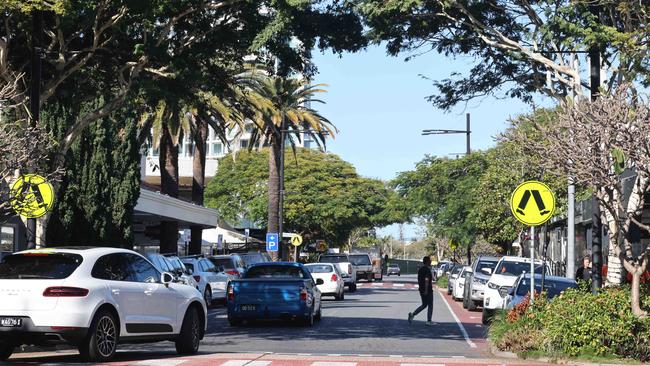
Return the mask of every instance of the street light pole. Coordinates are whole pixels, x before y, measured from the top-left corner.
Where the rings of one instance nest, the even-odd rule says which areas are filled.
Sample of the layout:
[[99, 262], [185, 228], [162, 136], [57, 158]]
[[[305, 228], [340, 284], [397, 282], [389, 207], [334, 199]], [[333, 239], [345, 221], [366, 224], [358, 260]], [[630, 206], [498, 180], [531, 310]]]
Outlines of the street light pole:
[[[41, 60], [42, 56], [41, 43], [41, 39], [43, 28], [42, 12], [39, 10], [32, 11], [32, 21], [33, 25], [32, 36], [32, 55], [30, 89], [30, 110], [31, 116], [30, 123], [30, 127], [34, 128], [38, 125], [40, 117], [40, 94], [41, 72]], [[26, 244], [28, 249], [32, 249], [36, 247], [36, 218], [28, 218], [26, 222]]]
[[[450, 134], [466, 134], [466, 154], [468, 157], [471, 153], [471, 148], [470, 144], [471, 136], [471, 130], [470, 113], [466, 113], [466, 130], [460, 130], [438, 129], [432, 129], [422, 130], [422, 135]], [[468, 265], [472, 264], [471, 263], [471, 244], [468, 243], [467, 250], [467, 257]]]
[[286, 260], [287, 252], [283, 246], [283, 220], [284, 198], [284, 172], [285, 166], [284, 162], [285, 158], [285, 138], [286, 140], [285, 120], [284, 115], [282, 118], [280, 136], [280, 157], [279, 188], [279, 195], [278, 230], [279, 240], [278, 251], [279, 249], [278, 258], [281, 260]]

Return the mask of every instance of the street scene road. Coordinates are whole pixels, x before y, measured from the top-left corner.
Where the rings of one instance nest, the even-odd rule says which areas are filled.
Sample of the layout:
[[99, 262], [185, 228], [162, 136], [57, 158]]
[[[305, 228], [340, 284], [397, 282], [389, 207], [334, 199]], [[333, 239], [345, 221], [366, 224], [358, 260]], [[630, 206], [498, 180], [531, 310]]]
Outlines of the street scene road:
[[0, 0], [0, 363], [27, 365], [339, 366], [510, 365], [587, 362], [606, 363], [650, 362], [650, 0], [478, 0]]
[[[408, 363], [411, 358], [418, 359], [415, 363], [434, 362], [452, 362], [456, 364], [486, 364], [493, 363], [485, 342], [485, 330], [480, 321], [480, 313], [466, 313], [442, 291], [436, 291], [434, 301], [434, 326], [424, 326], [424, 314], [409, 325], [406, 315], [420, 304], [415, 275], [406, 275], [388, 279], [382, 282], [360, 283], [357, 292], [347, 294], [344, 302], [324, 299], [323, 320], [310, 328], [294, 323], [258, 322], [236, 327], [229, 327], [223, 305], [217, 305], [208, 311], [208, 330], [205, 338], [201, 343], [201, 352], [204, 356], [181, 364], [194, 365], [201, 361], [234, 366], [238, 356], [249, 361], [255, 360], [251, 354], [260, 354], [257, 360], [244, 365], [267, 365], [267, 358], [272, 355], [285, 361], [276, 360], [274, 364], [289, 364], [287, 360], [293, 360], [291, 364], [310, 364], [309, 358], [323, 360], [348, 362], [362, 356], [365, 362], [397, 362]], [[176, 360], [183, 360], [172, 352], [174, 346], [167, 343], [159, 343], [145, 346], [125, 346], [116, 354], [116, 364], [146, 364], [147, 360], [160, 359], [161, 364], [170, 364]], [[80, 362], [78, 355], [67, 355], [68, 351], [58, 353], [38, 353], [18, 354], [15, 360], [18, 364], [38, 362], [75, 363]]]

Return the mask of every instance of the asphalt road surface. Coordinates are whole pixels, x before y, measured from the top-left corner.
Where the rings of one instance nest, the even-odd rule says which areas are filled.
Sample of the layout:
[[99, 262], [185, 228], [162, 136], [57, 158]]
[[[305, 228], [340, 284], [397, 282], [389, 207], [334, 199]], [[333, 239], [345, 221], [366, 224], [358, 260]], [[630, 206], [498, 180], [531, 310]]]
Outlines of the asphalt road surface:
[[[434, 326], [425, 326], [426, 310], [418, 315], [411, 325], [407, 320], [407, 314], [421, 304], [414, 276], [385, 277], [384, 282], [372, 283], [361, 282], [357, 293], [346, 293], [345, 301], [337, 301], [325, 296], [323, 303], [323, 320], [312, 327], [306, 327], [296, 323], [277, 322], [246, 324], [233, 328], [227, 323], [225, 306], [219, 305], [209, 310], [208, 332], [200, 347], [200, 354], [278, 354], [305, 357], [313, 356], [348, 357], [415, 357], [442, 358], [456, 361], [473, 359], [477, 361], [491, 357], [485, 348], [484, 329], [480, 324], [480, 313], [469, 313], [441, 292], [434, 290]], [[161, 364], [168, 364], [176, 356], [173, 344], [169, 342], [120, 346], [116, 360], [121, 362], [143, 360], [168, 359]], [[68, 364], [80, 361], [73, 352], [55, 354], [51, 353], [18, 355], [23, 362], [45, 362], [57, 364]]]

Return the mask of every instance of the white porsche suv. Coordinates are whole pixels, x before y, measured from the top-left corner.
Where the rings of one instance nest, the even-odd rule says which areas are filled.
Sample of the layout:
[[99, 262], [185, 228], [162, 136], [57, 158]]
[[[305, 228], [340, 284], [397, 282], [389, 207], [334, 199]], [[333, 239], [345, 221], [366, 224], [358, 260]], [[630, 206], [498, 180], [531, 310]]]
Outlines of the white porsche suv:
[[174, 276], [168, 272], [161, 273], [144, 257], [133, 251], [115, 248], [62, 247], [24, 251], [5, 257], [0, 264], [0, 361], [8, 359], [16, 346], [23, 344], [43, 345], [62, 342], [77, 346], [83, 358], [92, 361], [107, 361], [114, 356], [118, 343], [171, 340], [175, 342], [177, 352], [181, 354], [195, 354], [206, 329], [206, 306], [201, 294], [193, 287], [173, 282]]

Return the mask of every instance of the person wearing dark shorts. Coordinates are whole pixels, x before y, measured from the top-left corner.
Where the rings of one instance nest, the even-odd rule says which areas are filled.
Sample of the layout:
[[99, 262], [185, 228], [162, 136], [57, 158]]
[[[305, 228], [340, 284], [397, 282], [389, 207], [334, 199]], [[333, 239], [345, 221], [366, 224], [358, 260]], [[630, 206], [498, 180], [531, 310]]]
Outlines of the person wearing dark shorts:
[[410, 324], [413, 321], [414, 317], [426, 308], [427, 308], [427, 321], [424, 325], [433, 325], [432, 319], [433, 309], [433, 292], [432, 283], [431, 262], [430, 257], [426, 256], [423, 259], [423, 265], [418, 272], [418, 279], [419, 291], [422, 303], [423, 304], [413, 312], [408, 314], [408, 320]]

